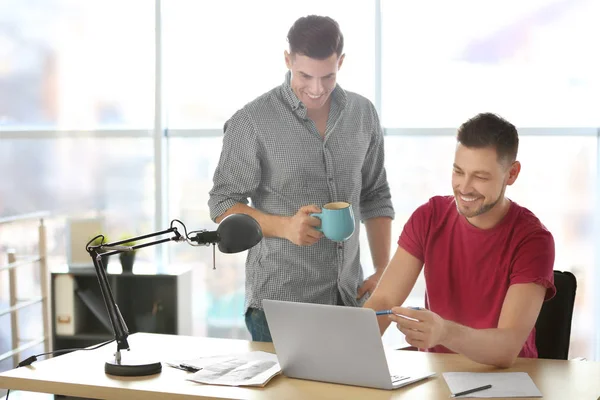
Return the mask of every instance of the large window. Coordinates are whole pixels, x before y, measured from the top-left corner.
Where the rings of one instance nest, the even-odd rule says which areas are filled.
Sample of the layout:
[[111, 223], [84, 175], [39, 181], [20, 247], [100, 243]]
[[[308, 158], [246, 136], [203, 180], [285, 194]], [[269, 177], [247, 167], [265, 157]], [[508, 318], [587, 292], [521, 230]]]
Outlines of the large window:
[[600, 13], [600, 1], [523, 0], [519, 1], [434, 0], [414, 1], [382, 0], [382, 112], [384, 125], [399, 127], [455, 127], [469, 116], [481, 111], [492, 111], [500, 114], [520, 126], [539, 127], [562, 127], [597, 126], [600, 122], [600, 99], [600, 55], [597, 50], [600, 30], [597, 18]]
[[[296, 18], [309, 14], [329, 15], [338, 21], [345, 36], [345, 61], [337, 79], [343, 88], [362, 94], [378, 105], [386, 133], [386, 165], [396, 213], [393, 229], [393, 248], [409, 215], [432, 195], [449, 193], [456, 127], [480, 111], [495, 111], [519, 126], [521, 136], [520, 161], [524, 164], [520, 177], [507, 191], [508, 196], [534, 212], [553, 233], [556, 244], [556, 269], [575, 272], [579, 286], [573, 323], [571, 355], [594, 358], [594, 326], [600, 327], [600, 298], [593, 299], [592, 289], [600, 280], [594, 273], [596, 253], [593, 221], [598, 220], [595, 188], [598, 181], [598, 128], [600, 124], [600, 27], [595, 18], [600, 12], [600, 2], [545, 0], [505, 1], [379, 0], [375, 1], [313, 0], [292, 3], [275, 0], [244, 1], [148, 0], [0, 0], [0, 217], [49, 209], [55, 217], [102, 215], [107, 223], [105, 233], [112, 239], [159, 230], [155, 220], [180, 218], [190, 230], [217, 228], [209, 218], [208, 195], [221, 149], [223, 124], [238, 108], [283, 82], [286, 71], [283, 54], [288, 47], [285, 36]], [[212, 247], [156, 246], [156, 252], [167, 252], [170, 263], [193, 265], [193, 334], [248, 338], [243, 319], [245, 253], [226, 255], [216, 252], [216, 270], [212, 269]], [[49, 229], [49, 251], [65, 260], [64, 223], [53, 222]], [[367, 276], [373, 271], [365, 230], [361, 230], [361, 259]], [[424, 282], [421, 276], [408, 301], [413, 305], [423, 305]], [[388, 343], [401, 343], [401, 335], [392, 329], [385, 334]], [[155, 263], [154, 249], [138, 252], [140, 259]]]

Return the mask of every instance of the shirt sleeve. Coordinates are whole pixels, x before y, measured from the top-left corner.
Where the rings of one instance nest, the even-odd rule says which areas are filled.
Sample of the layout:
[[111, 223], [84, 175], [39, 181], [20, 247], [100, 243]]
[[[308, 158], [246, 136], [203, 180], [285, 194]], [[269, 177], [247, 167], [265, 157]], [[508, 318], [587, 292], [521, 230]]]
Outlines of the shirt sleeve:
[[545, 300], [551, 299], [556, 293], [554, 282], [553, 268], [555, 259], [555, 247], [554, 240], [550, 232], [546, 230], [540, 230], [529, 235], [518, 248], [513, 263], [510, 278], [510, 285], [521, 283], [536, 283], [546, 288]]
[[430, 223], [432, 216], [432, 200], [422, 205], [415, 210], [405, 225], [398, 241], [398, 245], [408, 252], [410, 254], [425, 263], [425, 251]]
[[259, 153], [260, 149], [253, 124], [246, 110], [241, 109], [232, 118], [225, 123], [223, 143], [220, 158], [213, 177], [213, 186], [209, 193], [208, 205], [210, 212], [210, 216], [213, 221], [237, 203], [248, 204], [248, 198], [253, 196], [260, 183], [261, 169]]
[[363, 222], [366, 220], [377, 217], [389, 217], [393, 219], [395, 215], [391, 198], [391, 193], [387, 179], [385, 167], [384, 137], [377, 113], [371, 103], [369, 103], [372, 116], [373, 132], [370, 144], [366, 154], [362, 169], [362, 187], [360, 199], [361, 218]]

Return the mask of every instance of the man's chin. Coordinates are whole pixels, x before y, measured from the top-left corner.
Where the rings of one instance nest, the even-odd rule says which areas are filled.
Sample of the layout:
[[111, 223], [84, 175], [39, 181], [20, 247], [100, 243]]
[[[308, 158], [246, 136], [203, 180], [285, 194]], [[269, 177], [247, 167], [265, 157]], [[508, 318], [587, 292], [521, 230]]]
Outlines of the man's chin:
[[463, 216], [467, 218], [471, 218], [476, 216], [479, 215], [479, 209], [474, 209], [476, 210], [470, 209], [465, 209], [464, 207], [458, 206], [457, 209], [459, 213]]
[[308, 100], [305, 104], [308, 110], [316, 110], [320, 109], [325, 105], [326, 101], [327, 100], [323, 100], [319, 99], [319, 101], [312, 101], [308, 102]]

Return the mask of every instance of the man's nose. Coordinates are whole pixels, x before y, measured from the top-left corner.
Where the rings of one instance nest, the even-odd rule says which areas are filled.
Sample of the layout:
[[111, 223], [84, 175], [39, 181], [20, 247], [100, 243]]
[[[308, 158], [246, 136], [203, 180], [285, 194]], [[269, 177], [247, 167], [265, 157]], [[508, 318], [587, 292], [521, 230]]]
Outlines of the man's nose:
[[318, 95], [322, 94], [323, 90], [323, 86], [321, 80], [319, 79], [314, 79], [313, 84], [311, 88], [313, 96], [314, 95]]
[[473, 180], [471, 177], [464, 177], [460, 182], [458, 187], [460, 192], [464, 194], [468, 194], [472, 192], [473, 188], [472, 184]]

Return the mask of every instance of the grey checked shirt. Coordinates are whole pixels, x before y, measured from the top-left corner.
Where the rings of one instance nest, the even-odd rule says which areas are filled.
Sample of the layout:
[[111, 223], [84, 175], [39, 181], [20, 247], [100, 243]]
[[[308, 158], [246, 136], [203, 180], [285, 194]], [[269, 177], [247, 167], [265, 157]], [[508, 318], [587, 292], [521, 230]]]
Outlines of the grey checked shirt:
[[237, 203], [247, 204], [250, 198], [253, 207], [265, 213], [283, 216], [293, 216], [302, 206], [313, 204], [320, 206], [330, 202], [343, 201], [351, 203], [356, 220], [354, 235], [341, 245], [324, 237], [312, 246], [298, 246], [283, 238], [265, 238], [256, 246], [249, 250], [246, 265], [246, 307], [262, 308], [262, 298], [328, 304], [336, 304], [338, 290], [345, 305], [360, 306], [366, 299], [356, 300], [357, 290], [363, 281], [363, 272], [360, 264], [359, 243], [360, 221], [383, 216], [393, 218], [394, 212], [384, 166], [384, 140], [377, 113], [371, 102], [358, 94], [344, 91], [339, 85], [334, 89], [324, 140], [291, 88], [289, 71], [284, 83], [247, 104], [226, 122], [221, 156], [214, 175], [214, 183], [208, 203], [213, 221]]

